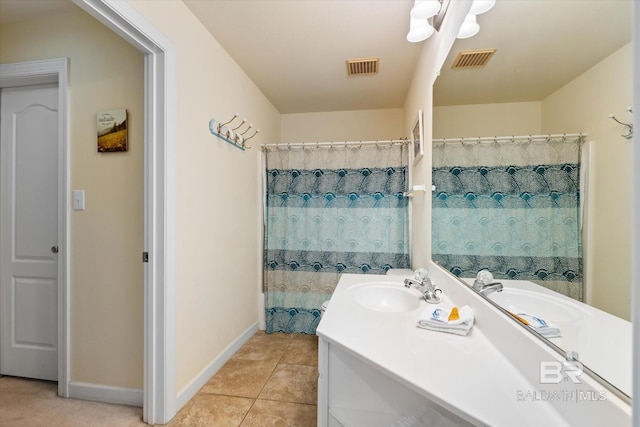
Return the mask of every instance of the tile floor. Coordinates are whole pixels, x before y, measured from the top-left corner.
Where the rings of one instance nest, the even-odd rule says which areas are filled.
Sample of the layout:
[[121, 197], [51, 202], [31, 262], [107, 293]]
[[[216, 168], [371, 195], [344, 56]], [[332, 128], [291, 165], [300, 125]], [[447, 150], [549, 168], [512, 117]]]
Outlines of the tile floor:
[[316, 426], [317, 376], [317, 337], [309, 335], [275, 333], [269, 334], [259, 331], [209, 380], [189, 403], [178, 413], [168, 426], [216, 426], [251, 427], [282, 426], [311, 427]]
[[[223, 427], [282, 426], [311, 427], [316, 426], [317, 367], [317, 337], [304, 335], [275, 333], [269, 334], [259, 331], [223, 366], [181, 410], [168, 425], [172, 427], [198, 427], [202, 426]], [[74, 426], [136, 427], [145, 425], [141, 420], [141, 408], [130, 407], [58, 398], [55, 393], [56, 383], [1, 377], [0, 382], [0, 425], [4, 427], [55, 426]]]

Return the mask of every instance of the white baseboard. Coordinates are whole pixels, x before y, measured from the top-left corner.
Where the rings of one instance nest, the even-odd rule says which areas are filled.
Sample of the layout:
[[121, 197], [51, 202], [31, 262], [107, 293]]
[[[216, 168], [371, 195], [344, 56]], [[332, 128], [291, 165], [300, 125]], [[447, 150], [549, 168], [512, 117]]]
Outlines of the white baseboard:
[[69, 384], [69, 398], [125, 405], [143, 407], [143, 389], [135, 389], [80, 382], [71, 381]]
[[176, 410], [179, 411], [206, 383], [248, 340], [253, 336], [258, 329], [258, 323], [254, 323], [233, 342], [215, 359], [211, 362], [183, 388], [178, 393]]

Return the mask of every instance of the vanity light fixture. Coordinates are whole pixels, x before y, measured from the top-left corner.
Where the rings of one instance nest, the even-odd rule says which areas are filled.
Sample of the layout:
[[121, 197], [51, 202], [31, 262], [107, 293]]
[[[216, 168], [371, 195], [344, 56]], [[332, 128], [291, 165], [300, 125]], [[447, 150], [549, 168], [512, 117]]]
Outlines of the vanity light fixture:
[[[449, 4], [450, 0], [416, 0], [412, 8], [410, 14], [410, 27], [407, 37], [408, 41], [414, 43], [423, 41], [430, 37], [440, 26]], [[458, 33], [457, 38], [462, 39], [471, 37], [477, 34], [480, 28], [476, 18], [477, 15], [487, 12], [495, 5], [496, 0], [473, 0], [471, 7]]]
[[434, 33], [435, 29], [427, 20], [423, 20], [411, 18], [410, 21], [410, 30], [407, 36], [407, 41], [414, 43], [423, 41], [430, 37]]
[[464, 39], [472, 37], [478, 33], [480, 28], [478, 22], [477, 24], [476, 15], [470, 14], [466, 16], [464, 21], [458, 33], [457, 38], [460, 39]]
[[476, 15], [484, 13], [492, 9], [496, 2], [496, 0], [474, 0], [472, 4], [471, 8], [468, 14], [471, 15]]
[[496, 0], [474, 0], [470, 10], [465, 19], [461, 27], [457, 36], [458, 39], [463, 39], [472, 37], [478, 33], [480, 28], [476, 18], [477, 15], [489, 11], [495, 4]]
[[440, 11], [441, 5], [439, 0], [415, 0], [414, 6], [411, 10], [410, 14], [411, 18], [416, 19], [422, 19], [426, 20], [436, 15]]
[[407, 35], [407, 41], [414, 43], [424, 41], [432, 35], [435, 30], [430, 20], [441, 11], [441, 4], [439, 0], [416, 0], [410, 14], [410, 29]]

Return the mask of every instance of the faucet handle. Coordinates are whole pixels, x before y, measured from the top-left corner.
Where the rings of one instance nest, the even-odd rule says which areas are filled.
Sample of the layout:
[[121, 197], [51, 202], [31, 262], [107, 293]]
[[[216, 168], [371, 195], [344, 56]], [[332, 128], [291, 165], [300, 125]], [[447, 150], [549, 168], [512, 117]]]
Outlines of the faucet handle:
[[420, 268], [415, 270], [415, 279], [423, 283], [428, 280], [429, 276], [428, 271], [424, 268]]
[[481, 269], [477, 274], [477, 280], [484, 285], [489, 285], [493, 283], [494, 279], [494, 278], [491, 272], [487, 269]]
[[439, 289], [436, 289], [432, 291], [428, 290], [423, 293], [423, 297], [426, 302], [432, 304], [437, 304], [441, 302], [441, 298], [438, 294], [443, 292]]

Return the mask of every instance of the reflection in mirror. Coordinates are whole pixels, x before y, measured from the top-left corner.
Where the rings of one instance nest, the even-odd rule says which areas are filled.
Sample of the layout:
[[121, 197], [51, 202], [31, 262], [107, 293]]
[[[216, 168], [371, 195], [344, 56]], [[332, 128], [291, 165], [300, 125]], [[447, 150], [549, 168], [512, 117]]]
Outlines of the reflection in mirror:
[[[488, 268], [504, 286], [503, 292], [494, 292], [487, 296], [505, 309], [542, 318], [558, 327], [561, 336], [548, 339], [564, 351], [577, 351], [580, 361], [630, 396], [631, 344], [630, 312], [631, 272], [631, 140], [624, 137], [626, 128], [608, 117], [612, 114], [623, 122], [632, 120], [627, 108], [632, 101], [631, 1], [545, 1], [525, 0], [497, 2], [491, 14], [478, 16], [481, 32], [471, 39], [457, 40], [434, 86], [433, 133], [433, 205], [432, 258], [471, 285], [479, 269]], [[483, 68], [451, 69], [460, 52], [480, 49], [498, 49]], [[605, 346], [607, 354], [597, 350]], [[593, 28], [610, 29], [595, 32]]]

